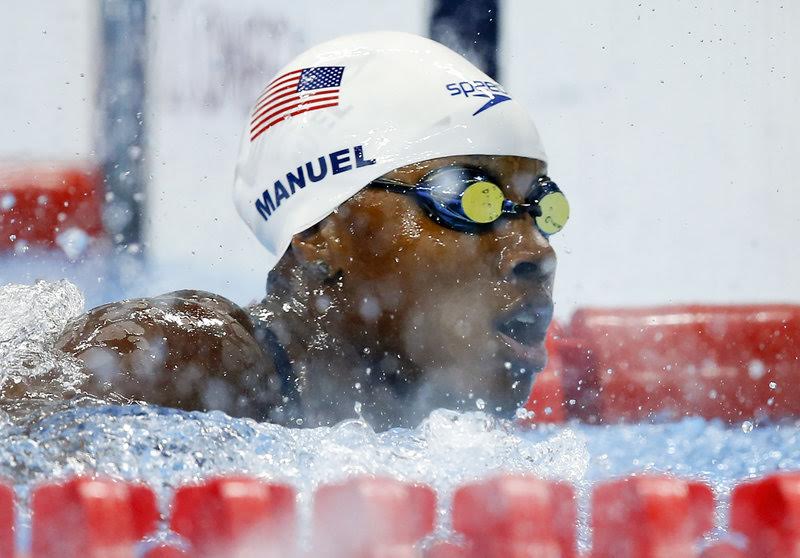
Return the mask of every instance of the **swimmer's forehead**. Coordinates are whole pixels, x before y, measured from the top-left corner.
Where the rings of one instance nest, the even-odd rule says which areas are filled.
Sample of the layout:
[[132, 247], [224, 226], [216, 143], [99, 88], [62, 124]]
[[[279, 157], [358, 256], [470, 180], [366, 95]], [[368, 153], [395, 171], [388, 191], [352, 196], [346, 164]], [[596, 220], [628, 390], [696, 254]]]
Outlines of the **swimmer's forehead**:
[[515, 156], [502, 156], [469, 155], [465, 156], [455, 156], [433, 159], [405, 166], [387, 173], [384, 177], [410, 184], [416, 184], [429, 172], [438, 168], [450, 165], [465, 165], [479, 168], [484, 172], [508, 193], [523, 199], [529, 194], [532, 185], [538, 177], [543, 176], [546, 172], [546, 164], [540, 160]]

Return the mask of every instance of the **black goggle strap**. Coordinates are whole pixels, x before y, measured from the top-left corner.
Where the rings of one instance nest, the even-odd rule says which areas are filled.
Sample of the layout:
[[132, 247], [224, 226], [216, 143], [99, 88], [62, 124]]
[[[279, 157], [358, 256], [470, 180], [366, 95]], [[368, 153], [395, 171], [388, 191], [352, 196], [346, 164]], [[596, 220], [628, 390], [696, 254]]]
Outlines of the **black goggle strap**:
[[374, 180], [369, 184], [383, 187], [393, 192], [406, 193], [416, 188], [416, 185], [405, 183], [401, 181], [383, 177]]

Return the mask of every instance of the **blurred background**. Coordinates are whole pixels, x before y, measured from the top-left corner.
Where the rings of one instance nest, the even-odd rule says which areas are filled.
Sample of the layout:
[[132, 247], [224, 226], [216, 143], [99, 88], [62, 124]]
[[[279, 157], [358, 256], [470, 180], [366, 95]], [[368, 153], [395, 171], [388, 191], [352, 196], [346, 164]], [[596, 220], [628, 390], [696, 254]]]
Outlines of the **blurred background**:
[[575, 306], [724, 302], [800, 301], [800, 197], [794, 164], [800, 157], [800, 4], [735, 0], [724, 2], [635, 2], [573, 3], [532, 0], [344, 0], [336, 3], [203, 0], [9, 0], [0, 27], [0, 283], [67, 277], [81, 285], [91, 305], [123, 296], [151, 295], [178, 288], [206, 288], [244, 304], [264, 295], [267, 255], [236, 214], [231, 198], [234, 163], [250, 104], [272, 75], [290, 59], [314, 44], [346, 33], [393, 29], [431, 36], [471, 58], [530, 108], [548, 151], [550, 172], [572, 202], [572, 220], [553, 240], [559, 259], [555, 296], [557, 316], [567, 316]]

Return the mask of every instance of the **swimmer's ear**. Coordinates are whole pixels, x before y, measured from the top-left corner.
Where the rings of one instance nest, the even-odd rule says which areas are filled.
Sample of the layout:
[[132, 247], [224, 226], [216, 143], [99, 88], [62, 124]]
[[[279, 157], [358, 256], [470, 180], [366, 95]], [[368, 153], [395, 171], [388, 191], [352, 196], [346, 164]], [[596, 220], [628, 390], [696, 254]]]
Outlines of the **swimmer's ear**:
[[307, 230], [293, 236], [291, 243], [291, 249], [300, 265], [322, 271], [328, 276], [333, 276], [341, 270], [342, 265], [342, 248], [341, 243], [336, 241], [335, 225], [329, 220], [327, 220]]

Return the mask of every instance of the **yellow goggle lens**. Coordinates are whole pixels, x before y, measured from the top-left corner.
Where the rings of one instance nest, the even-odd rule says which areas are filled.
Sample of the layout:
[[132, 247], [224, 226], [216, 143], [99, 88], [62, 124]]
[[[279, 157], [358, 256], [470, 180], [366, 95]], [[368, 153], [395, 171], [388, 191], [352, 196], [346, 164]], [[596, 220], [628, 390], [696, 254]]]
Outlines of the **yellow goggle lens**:
[[472, 220], [478, 223], [490, 223], [498, 219], [502, 213], [502, 208], [505, 197], [503, 193], [499, 187], [491, 182], [480, 181], [472, 184], [465, 189], [461, 197], [461, 203], [464, 214]]
[[559, 232], [564, 226], [569, 218], [569, 204], [563, 193], [559, 192], [551, 192], [543, 197], [538, 204], [542, 211], [541, 215], [535, 218], [536, 223], [540, 230], [546, 234], [553, 234]]

